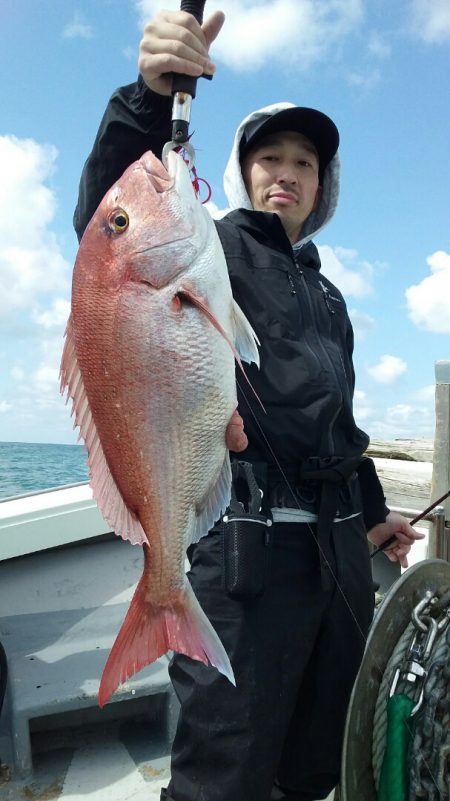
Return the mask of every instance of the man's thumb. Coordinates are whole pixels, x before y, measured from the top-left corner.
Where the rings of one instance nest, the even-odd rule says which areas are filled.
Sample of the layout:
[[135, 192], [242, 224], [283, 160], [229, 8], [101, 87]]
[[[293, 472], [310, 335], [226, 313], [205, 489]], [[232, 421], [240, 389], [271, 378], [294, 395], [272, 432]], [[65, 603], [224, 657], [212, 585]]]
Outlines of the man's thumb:
[[223, 25], [225, 18], [225, 14], [221, 11], [215, 11], [202, 25], [202, 29], [205, 36], [206, 41], [208, 48], [211, 44], [216, 38], [220, 31]]

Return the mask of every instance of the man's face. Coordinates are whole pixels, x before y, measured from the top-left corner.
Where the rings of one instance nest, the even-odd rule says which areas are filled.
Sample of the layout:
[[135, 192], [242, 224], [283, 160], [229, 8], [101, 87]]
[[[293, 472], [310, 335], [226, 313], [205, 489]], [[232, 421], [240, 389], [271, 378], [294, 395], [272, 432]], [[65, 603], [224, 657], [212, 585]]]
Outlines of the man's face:
[[284, 131], [265, 137], [243, 158], [242, 169], [243, 179], [254, 210], [270, 212], [278, 215], [291, 242], [297, 241], [304, 221], [316, 207], [320, 199], [319, 174], [319, 161], [317, 153], [311, 142], [303, 135], [290, 131]]

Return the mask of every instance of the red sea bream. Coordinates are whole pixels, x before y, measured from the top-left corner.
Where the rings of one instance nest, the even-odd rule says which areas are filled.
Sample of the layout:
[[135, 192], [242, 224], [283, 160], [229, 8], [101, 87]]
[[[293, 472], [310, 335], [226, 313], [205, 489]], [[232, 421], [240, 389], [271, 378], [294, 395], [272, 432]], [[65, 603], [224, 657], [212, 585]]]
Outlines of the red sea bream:
[[233, 672], [225, 650], [198, 603], [185, 576], [185, 548], [205, 535], [229, 504], [231, 480], [229, 456], [225, 443], [226, 426], [236, 406], [234, 355], [258, 363], [255, 333], [232, 297], [225, 259], [212, 219], [195, 196], [187, 168], [179, 154], [169, 152], [167, 169], [150, 151], [128, 169], [106, 195], [89, 224], [80, 245], [73, 276], [72, 303], [61, 367], [61, 390], [72, 398], [75, 422], [87, 447], [92, 489], [101, 513], [118, 535], [144, 548], [144, 571], [104, 669], [98, 696], [102, 706], [123, 681], [170, 649], [211, 664], [234, 682]]

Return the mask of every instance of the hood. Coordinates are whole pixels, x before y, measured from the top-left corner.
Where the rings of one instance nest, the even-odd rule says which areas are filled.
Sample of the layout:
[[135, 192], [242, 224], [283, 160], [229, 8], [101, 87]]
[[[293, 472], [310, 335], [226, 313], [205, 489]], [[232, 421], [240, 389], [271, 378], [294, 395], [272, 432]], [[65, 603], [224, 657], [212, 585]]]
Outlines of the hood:
[[[239, 159], [239, 146], [245, 128], [248, 123], [269, 114], [273, 115], [285, 109], [294, 108], [294, 104], [287, 102], [280, 102], [262, 108], [248, 115], [241, 123], [236, 132], [232, 149], [224, 174], [224, 190], [231, 210], [242, 208], [251, 210], [252, 206], [243, 181]], [[322, 187], [322, 195], [319, 205], [303, 223], [300, 239], [295, 243], [294, 248], [300, 247], [318, 234], [332, 218], [337, 206], [339, 194], [340, 172], [340, 165], [339, 154], [337, 153], [325, 169]]]

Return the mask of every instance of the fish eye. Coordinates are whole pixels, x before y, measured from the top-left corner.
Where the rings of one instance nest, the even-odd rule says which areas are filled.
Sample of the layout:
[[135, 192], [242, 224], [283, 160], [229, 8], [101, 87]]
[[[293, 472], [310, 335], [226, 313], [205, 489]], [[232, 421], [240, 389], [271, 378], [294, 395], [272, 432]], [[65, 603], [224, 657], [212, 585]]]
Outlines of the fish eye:
[[110, 214], [108, 222], [111, 230], [116, 233], [122, 233], [128, 228], [129, 224], [129, 217], [126, 211], [120, 208], [117, 208]]

